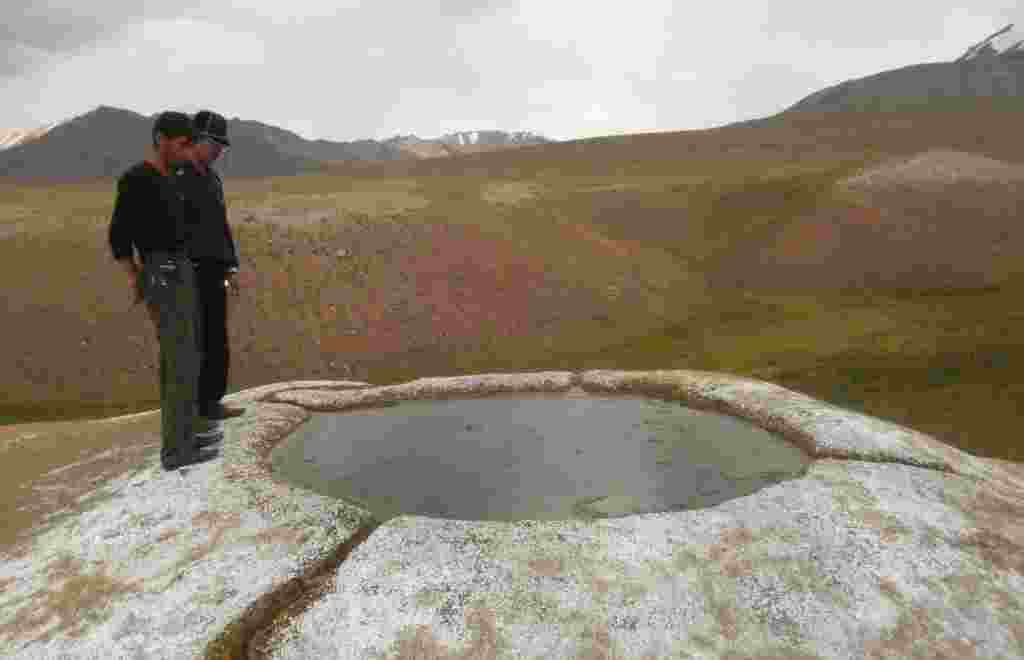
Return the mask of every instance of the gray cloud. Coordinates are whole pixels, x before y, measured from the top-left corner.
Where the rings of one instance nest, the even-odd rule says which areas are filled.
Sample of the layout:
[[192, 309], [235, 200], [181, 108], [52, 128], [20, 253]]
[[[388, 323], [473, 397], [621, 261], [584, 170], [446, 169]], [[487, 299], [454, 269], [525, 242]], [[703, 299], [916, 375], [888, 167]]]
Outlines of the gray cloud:
[[744, 0], [719, 0], [694, 12], [676, 0], [645, 0], [628, 4], [572, 0], [288, 0], [225, 0], [161, 5], [151, 0], [102, 2], [87, 18], [69, 7], [77, 0], [18, 1], [24, 5], [0, 31], [0, 45], [6, 56], [0, 66], [7, 103], [0, 107], [0, 127], [26, 127], [66, 118], [104, 103], [148, 114], [170, 107], [201, 106], [290, 128], [310, 137], [345, 140], [408, 133], [429, 137], [453, 130], [487, 129], [532, 130], [563, 139], [615, 133], [707, 127], [776, 112], [818, 89], [848, 79], [919, 62], [954, 59], [970, 45], [1008, 22], [1024, 21], [1018, 0], [975, 0], [968, 6], [956, 0], [862, 0], [854, 5], [817, 9], [799, 1], [752, 5]]
[[491, 13], [503, 7], [515, 7], [518, 3], [512, 0], [436, 0], [439, 15], [448, 18], [463, 18], [476, 17]]
[[0, 64], [0, 78], [11, 78], [28, 71], [34, 70], [46, 57], [46, 53], [22, 44], [0, 40], [0, 50], [3, 54]]
[[106, 0], [101, 3], [90, 3], [88, 13], [82, 11], [81, 6], [75, 7], [75, 3], [50, 0], [14, 0], [5, 6], [4, 22], [0, 24], [0, 52], [3, 56], [0, 74], [9, 77], [30, 72], [59, 57], [78, 53], [85, 47], [109, 37], [125, 26], [149, 19], [157, 20], [176, 17], [188, 10], [190, 2], [170, 3], [153, 0]]

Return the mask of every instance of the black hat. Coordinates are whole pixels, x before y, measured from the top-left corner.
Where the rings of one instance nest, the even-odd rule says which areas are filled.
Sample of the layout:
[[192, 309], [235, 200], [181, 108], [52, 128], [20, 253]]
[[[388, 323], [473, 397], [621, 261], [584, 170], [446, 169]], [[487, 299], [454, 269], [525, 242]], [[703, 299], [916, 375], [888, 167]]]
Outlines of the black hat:
[[227, 121], [223, 116], [214, 112], [206, 110], [203, 110], [196, 113], [192, 120], [194, 130], [197, 138], [208, 138], [225, 146], [231, 146], [227, 136]]
[[187, 114], [173, 111], [168, 111], [160, 114], [156, 119], [153, 126], [153, 137], [155, 142], [159, 133], [168, 138], [173, 138], [186, 136], [194, 140], [194, 133], [192, 123]]

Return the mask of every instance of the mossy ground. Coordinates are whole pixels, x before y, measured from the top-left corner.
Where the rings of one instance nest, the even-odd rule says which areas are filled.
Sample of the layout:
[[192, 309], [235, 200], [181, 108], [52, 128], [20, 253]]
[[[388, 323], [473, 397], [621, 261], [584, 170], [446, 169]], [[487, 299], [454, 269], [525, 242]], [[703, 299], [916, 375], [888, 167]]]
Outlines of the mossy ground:
[[[856, 127], [836, 134], [834, 153], [780, 150], [777, 137], [748, 128], [694, 133], [692, 151], [644, 156], [638, 145], [656, 142], [649, 136], [588, 141], [549, 152], [529, 149], [442, 162], [405, 165], [405, 172], [368, 168], [263, 179], [228, 179], [228, 205], [321, 213], [309, 222], [233, 221], [233, 234], [244, 265], [259, 274], [259, 284], [233, 305], [230, 324], [232, 355], [230, 391], [295, 378], [358, 378], [377, 384], [462, 373], [554, 369], [707, 369], [762, 378], [825, 400], [910, 426], [975, 454], [1024, 461], [1024, 449], [1007, 430], [1015, 426], [1024, 397], [1024, 312], [1017, 312], [1024, 286], [1019, 254], [1001, 254], [992, 264], [998, 283], [975, 288], [825, 288], [815, 291], [724, 284], [723, 264], [737, 264], [741, 246], [771, 245], [789, 223], [825, 208], [862, 203], [833, 184], [885, 155], [885, 135], [894, 126], [857, 117], [859, 123], [883, 126], [856, 145]], [[0, 209], [15, 209], [0, 224], [31, 221], [32, 229], [0, 237], [0, 272], [8, 286], [0, 423], [103, 417], [158, 407], [156, 339], [142, 308], [130, 306], [130, 290], [105, 245], [114, 185], [106, 181], [61, 186], [0, 186]], [[613, 160], [595, 164], [578, 155], [592, 144], [607, 150]], [[994, 141], [954, 136], [944, 142], [955, 148], [973, 141], [981, 154]], [[801, 120], [801, 132], [828, 125], [826, 118]], [[907, 150], [926, 144], [903, 125]], [[368, 204], [392, 194], [417, 204]], [[721, 147], [711, 158], [704, 142]]]

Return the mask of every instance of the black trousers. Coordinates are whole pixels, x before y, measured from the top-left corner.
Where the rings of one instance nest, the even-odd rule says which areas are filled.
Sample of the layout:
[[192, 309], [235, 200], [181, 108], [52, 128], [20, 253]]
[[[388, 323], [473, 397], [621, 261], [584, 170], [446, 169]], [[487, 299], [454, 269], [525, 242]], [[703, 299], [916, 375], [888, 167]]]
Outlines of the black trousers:
[[164, 252], [154, 252], [144, 257], [144, 264], [137, 276], [136, 284], [145, 301], [147, 310], [158, 334], [160, 359], [159, 366], [161, 409], [161, 460], [166, 467], [169, 461], [176, 461], [191, 454], [193, 436], [196, 426], [196, 400], [200, 357], [196, 349], [197, 340], [195, 276], [192, 266], [183, 256], [176, 257]]
[[198, 413], [205, 417], [226, 393], [230, 355], [227, 331], [227, 307], [226, 290], [224, 284], [226, 269], [222, 263], [212, 260], [196, 260], [195, 265], [197, 300], [197, 340], [200, 356], [200, 363], [197, 398]]

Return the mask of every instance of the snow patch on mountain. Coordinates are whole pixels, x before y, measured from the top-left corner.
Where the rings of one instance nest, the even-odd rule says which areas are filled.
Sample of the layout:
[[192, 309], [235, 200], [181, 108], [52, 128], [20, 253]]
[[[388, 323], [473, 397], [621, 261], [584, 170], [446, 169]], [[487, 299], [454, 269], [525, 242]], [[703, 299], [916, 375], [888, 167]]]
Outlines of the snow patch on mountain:
[[7, 149], [41, 137], [57, 126], [61, 122], [55, 122], [40, 127], [29, 129], [0, 129], [0, 150]]
[[499, 146], [537, 144], [551, 141], [542, 136], [525, 131], [509, 132], [494, 130], [478, 130], [474, 131], [463, 131], [444, 135], [435, 141], [455, 146], [473, 146], [484, 145]]

